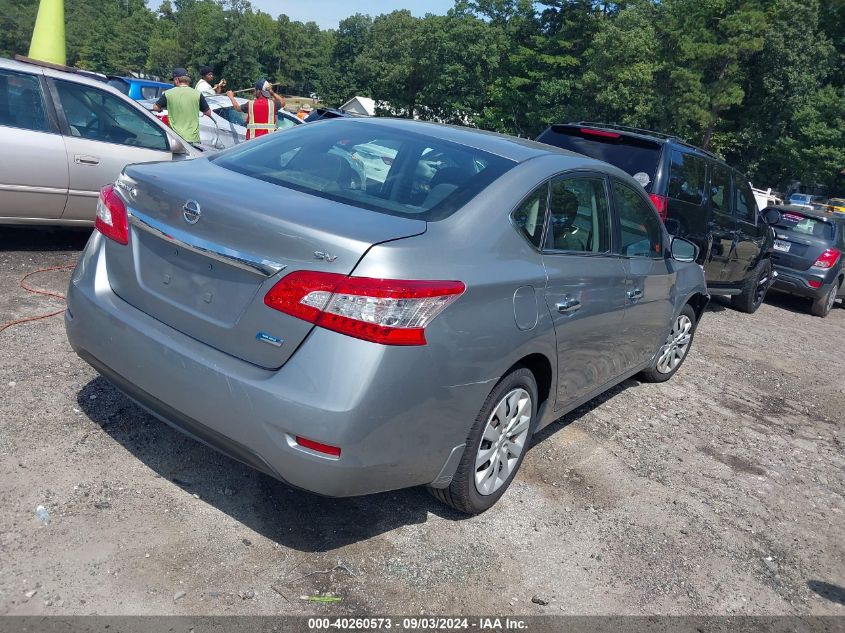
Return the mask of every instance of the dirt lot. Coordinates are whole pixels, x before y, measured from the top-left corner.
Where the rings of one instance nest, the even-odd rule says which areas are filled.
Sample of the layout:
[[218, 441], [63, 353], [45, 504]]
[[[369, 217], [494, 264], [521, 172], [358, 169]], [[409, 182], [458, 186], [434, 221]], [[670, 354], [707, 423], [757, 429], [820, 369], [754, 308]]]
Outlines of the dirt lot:
[[[466, 519], [441, 506], [422, 489], [344, 500], [323, 499], [290, 489], [184, 437], [139, 410], [71, 352], [60, 316], [0, 332], [0, 614], [305, 614], [309, 613], [440, 614], [845, 614], [845, 426], [845, 309], [838, 307], [825, 321], [805, 314], [803, 301], [775, 296], [754, 316], [741, 315], [717, 301], [707, 310], [688, 363], [671, 382], [655, 386], [630, 380], [543, 431], [510, 491], [496, 507], [480, 517]], [[72, 262], [86, 241], [85, 233], [0, 229], [0, 323], [61, 307], [61, 302], [24, 293], [17, 281], [29, 270]], [[30, 280], [37, 286], [63, 291], [70, 272], [53, 272]], [[341, 602], [315, 605], [302, 596], [337, 595]], [[39, 504], [49, 511], [50, 523], [43, 527], [35, 517]]]

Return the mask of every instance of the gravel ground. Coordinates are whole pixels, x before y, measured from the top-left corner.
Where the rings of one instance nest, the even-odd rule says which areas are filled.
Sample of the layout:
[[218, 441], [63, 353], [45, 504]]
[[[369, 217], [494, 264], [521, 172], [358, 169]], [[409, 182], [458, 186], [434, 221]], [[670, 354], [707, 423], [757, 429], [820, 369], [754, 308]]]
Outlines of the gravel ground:
[[[489, 614], [845, 614], [845, 454], [843, 444], [845, 309], [838, 307], [824, 320], [808, 315], [801, 300], [773, 295], [756, 315], [747, 317], [714, 300], [704, 317], [688, 362], [671, 382], [656, 386], [629, 380], [543, 431], [509, 492], [494, 509], [474, 519], [458, 516], [418, 489], [345, 500], [325, 499], [290, 489], [183, 436], [141, 411], [74, 355], [66, 341], [61, 317], [20, 325], [0, 335], [0, 614]], [[73, 262], [88, 236], [83, 232], [1, 229], [0, 236], [0, 322], [58, 309], [62, 302], [25, 293], [17, 283], [30, 270]], [[60, 270], [29, 280], [40, 287], [63, 292], [70, 272]], [[340, 601], [321, 605], [302, 597], [335, 595]], [[41, 525], [35, 515], [40, 504], [50, 513], [49, 525]]]

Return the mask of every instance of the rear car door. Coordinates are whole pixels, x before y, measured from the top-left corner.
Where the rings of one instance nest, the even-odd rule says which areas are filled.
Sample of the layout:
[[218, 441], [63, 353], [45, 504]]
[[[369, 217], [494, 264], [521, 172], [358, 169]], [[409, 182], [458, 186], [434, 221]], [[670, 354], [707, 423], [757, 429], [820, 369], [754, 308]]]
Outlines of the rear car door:
[[63, 119], [66, 156], [69, 172], [69, 194], [63, 219], [94, 220], [97, 196], [101, 187], [115, 181], [126, 164], [168, 160], [173, 158], [166, 132], [133, 105], [113, 94], [86, 84], [50, 78], [60, 109], [60, 120]]
[[735, 268], [734, 264], [736, 257], [735, 249], [736, 241], [737, 223], [734, 211], [734, 199], [731, 173], [726, 167], [714, 162], [708, 162], [710, 170], [709, 187], [709, 215], [708, 228], [710, 232], [712, 241], [710, 255], [704, 264], [706, 276], [709, 282], [725, 283], [732, 280], [731, 270]]
[[737, 173], [733, 173], [734, 203], [733, 207], [735, 219], [735, 241], [734, 254], [726, 272], [725, 281], [737, 285], [741, 284], [756, 264], [759, 258], [765, 242], [765, 234], [769, 229], [767, 225], [760, 221], [756, 201], [750, 186], [743, 176]]
[[703, 158], [694, 154], [673, 149], [670, 153], [667, 191], [668, 203], [668, 214], [666, 226], [669, 233], [692, 241], [700, 247], [701, 251], [700, 263], [704, 264], [707, 281], [718, 283], [722, 278], [732, 243], [734, 226], [734, 221], [729, 212], [716, 214], [710, 212], [707, 202], [706, 192], [708, 184], [707, 161]]
[[665, 234], [661, 223], [652, 206], [640, 192], [618, 180], [613, 179], [613, 198], [619, 229], [619, 249], [623, 259], [626, 275], [625, 307], [623, 340], [620, 350], [624, 355], [625, 369], [637, 368], [650, 360], [668, 333], [673, 311], [672, 290], [675, 280], [675, 275], [668, 266], [665, 254]]
[[0, 67], [0, 186], [0, 217], [13, 218], [58, 219], [64, 211], [68, 192], [68, 168], [64, 143], [44, 95], [42, 75], [18, 72]]
[[549, 210], [544, 242], [543, 261], [548, 277], [545, 299], [553, 320], [556, 337], [558, 370], [557, 403], [559, 408], [587, 396], [624, 372], [624, 364], [618, 349], [623, 339], [623, 319], [626, 276], [622, 260], [612, 252], [612, 227], [606, 181], [602, 175], [593, 173], [577, 173], [557, 177], [550, 182]]

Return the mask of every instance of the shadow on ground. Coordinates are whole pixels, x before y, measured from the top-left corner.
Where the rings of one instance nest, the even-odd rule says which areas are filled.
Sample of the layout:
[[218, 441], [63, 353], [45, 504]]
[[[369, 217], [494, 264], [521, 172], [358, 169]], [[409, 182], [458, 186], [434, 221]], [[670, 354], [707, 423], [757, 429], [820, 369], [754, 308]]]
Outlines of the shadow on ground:
[[806, 584], [813, 592], [826, 599], [841, 605], [845, 605], [845, 588], [822, 581], [810, 580]]
[[0, 234], [0, 251], [78, 251], [83, 249], [92, 232], [92, 228], [37, 228], [9, 226], [4, 226]]
[[427, 522], [429, 512], [451, 520], [468, 518], [444, 506], [421, 488], [343, 499], [326, 498], [295, 489], [250, 468], [180, 433], [141, 409], [103, 377], [97, 377], [82, 388], [77, 397], [78, 403], [87, 416], [133, 455], [160, 476], [168, 479], [188, 493], [199, 495], [201, 499], [262, 535], [280, 544], [299, 551], [324, 552], [373, 537], [405, 525]]

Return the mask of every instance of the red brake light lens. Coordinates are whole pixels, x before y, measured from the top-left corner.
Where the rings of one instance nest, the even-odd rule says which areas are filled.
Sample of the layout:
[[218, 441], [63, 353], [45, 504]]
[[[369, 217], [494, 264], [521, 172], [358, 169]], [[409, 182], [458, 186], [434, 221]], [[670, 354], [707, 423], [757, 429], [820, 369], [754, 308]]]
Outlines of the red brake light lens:
[[264, 301], [267, 306], [325, 328], [357, 338], [386, 345], [426, 345], [425, 327], [444, 309], [465, 291], [465, 284], [455, 281], [394, 280], [344, 276], [339, 274], [310, 271], [296, 271], [281, 279], [266, 295]]
[[841, 255], [841, 253], [838, 249], [830, 248], [823, 252], [813, 265], [814, 267], [826, 269], [832, 268], [837, 262]]
[[123, 245], [128, 244], [128, 220], [126, 206], [114, 190], [114, 186], [110, 184], [101, 189], [97, 205], [95, 224], [96, 229], [105, 236]]
[[810, 278], [809, 280], [808, 278], [808, 283], [811, 287], [816, 289], [821, 287], [822, 283], [822, 279], [818, 279]]
[[649, 194], [649, 197], [654, 205], [661, 220], [665, 222], [667, 218], [668, 212], [668, 197], [656, 194]]
[[595, 136], [613, 139], [617, 139], [621, 138], [621, 134], [613, 132], [602, 130], [587, 128], [580, 128], [580, 134], [585, 135]]

